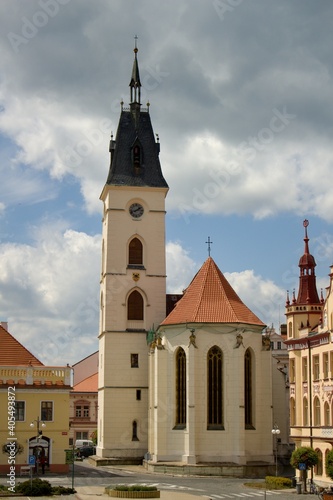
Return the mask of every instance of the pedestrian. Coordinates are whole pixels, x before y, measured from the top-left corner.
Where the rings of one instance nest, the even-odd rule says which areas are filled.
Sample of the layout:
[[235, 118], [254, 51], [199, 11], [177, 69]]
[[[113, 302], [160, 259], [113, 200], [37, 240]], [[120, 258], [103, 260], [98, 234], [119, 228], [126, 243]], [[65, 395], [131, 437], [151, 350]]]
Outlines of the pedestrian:
[[45, 463], [46, 461], [44, 453], [42, 456], [41, 454], [40, 461], [40, 462], [42, 470], [42, 474], [45, 474]]

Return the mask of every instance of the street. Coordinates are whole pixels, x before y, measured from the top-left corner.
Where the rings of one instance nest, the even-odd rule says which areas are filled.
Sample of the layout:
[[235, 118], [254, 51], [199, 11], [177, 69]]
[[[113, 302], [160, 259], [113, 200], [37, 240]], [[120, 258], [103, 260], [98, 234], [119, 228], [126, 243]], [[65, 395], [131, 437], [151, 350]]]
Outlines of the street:
[[[214, 500], [234, 499], [238, 498], [255, 499], [275, 498], [278, 500], [301, 499], [309, 496], [301, 493], [297, 495], [295, 490], [266, 491], [249, 487], [244, 483], [255, 481], [250, 479], [231, 478], [223, 477], [205, 477], [179, 476], [150, 473], [146, 472], [142, 466], [121, 466], [113, 467], [109, 466], [97, 468], [88, 464], [88, 460], [84, 460], [83, 462], [75, 463], [74, 472], [74, 488], [85, 487], [106, 486], [118, 484], [142, 484], [151, 486], [155, 486], [162, 491], [185, 493], [197, 496], [201, 496], [208, 497]], [[59, 485], [71, 487], [73, 478], [71, 470], [68, 475], [56, 476], [48, 473], [40, 477], [47, 479], [53, 485]], [[6, 484], [6, 479], [3, 475], [0, 479], [1, 484]], [[20, 482], [27, 479], [23, 477], [16, 479]], [[94, 494], [89, 496], [94, 499]]]

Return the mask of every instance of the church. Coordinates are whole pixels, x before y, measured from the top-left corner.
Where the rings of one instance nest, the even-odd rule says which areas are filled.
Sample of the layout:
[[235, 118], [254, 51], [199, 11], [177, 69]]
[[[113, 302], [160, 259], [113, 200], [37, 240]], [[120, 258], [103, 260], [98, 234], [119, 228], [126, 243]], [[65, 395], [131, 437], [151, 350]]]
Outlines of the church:
[[166, 295], [165, 202], [169, 188], [163, 174], [159, 158], [160, 145], [153, 132], [149, 102], [145, 109], [141, 102], [141, 87], [137, 51], [135, 46], [133, 67], [129, 86], [131, 103], [126, 108], [122, 102], [117, 134], [110, 140], [110, 165], [106, 182], [100, 197], [103, 204], [102, 235], [102, 256], [100, 282], [99, 372], [98, 379], [98, 438], [96, 463], [143, 463], [151, 470], [176, 464], [191, 473], [200, 467], [223, 467], [226, 474], [245, 475], [256, 466], [269, 467], [274, 461], [272, 446], [272, 405], [271, 354], [262, 334], [265, 325], [241, 300], [211, 257], [206, 260], [181, 297]]

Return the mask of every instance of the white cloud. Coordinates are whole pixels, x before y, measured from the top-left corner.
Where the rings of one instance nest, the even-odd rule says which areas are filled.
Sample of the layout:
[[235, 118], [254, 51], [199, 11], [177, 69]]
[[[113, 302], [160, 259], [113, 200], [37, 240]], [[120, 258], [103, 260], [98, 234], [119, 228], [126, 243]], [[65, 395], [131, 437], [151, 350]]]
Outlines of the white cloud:
[[182, 293], [185, 288], [187, 287], [194, 276], [198, 266], [189, 255], [189, 252], [183, 248], [180, 243], [169, 241], [166, 246], [166, 257], [167, 279], [167, 289], [168, 293]]
[[284, 310], [280, 309], [281, 304], [285, 304], [286, 295], [285, 291], [280, 288], [270, 280], [266, 280], [259, 276], [252, 270], [245, 270], [241, 272], [225, 273], [226, 278], [244, 303], [254, 313], [268, 326], [274, 325], [277, 331], [280, 324], [285, 322]]
[[63, 230], [59, 227], [42, 227], [35, 235], [36, 240], [34, 245], [4, 244], [0, 246], [0, 291], [2, 315], [8, 319], [10, 332], [44, 362], [50, 364], [62, 364], [76, 361], [87, 354], [87, 346], [93, 351], [97, 346], [99, 311], [98, 299], [99, 295], [100, 236], [90, 236], [70, 230]]

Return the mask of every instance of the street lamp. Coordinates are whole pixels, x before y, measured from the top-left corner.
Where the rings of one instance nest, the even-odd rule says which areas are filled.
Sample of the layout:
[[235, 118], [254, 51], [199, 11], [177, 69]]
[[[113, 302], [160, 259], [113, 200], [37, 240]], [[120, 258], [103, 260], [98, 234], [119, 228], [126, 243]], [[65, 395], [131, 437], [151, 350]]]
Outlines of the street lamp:
[[41, 439], [42, 434], [42, 430], [40, 428], [40, 423], [42, 428], [46, 427], [46, 424], [37, 417], [37, 419], [32, 421], [30, 424], [30, 427], [34, 428], [34, 424], [36, 421], [37, 427], [37, 440], [40, 439]]
[[278, 443], [277, 439], [279, 434], [280, 434], [280, 430], [277, 424], [275, 423], [273, 428], [271, 432], [275, 438], [275, 460], [276, 474], [276, 478], [278, 474]]

